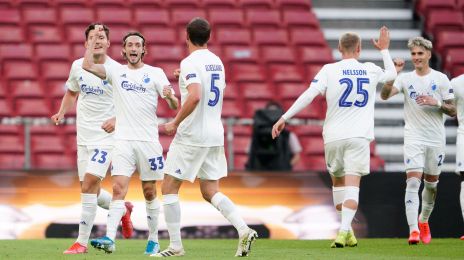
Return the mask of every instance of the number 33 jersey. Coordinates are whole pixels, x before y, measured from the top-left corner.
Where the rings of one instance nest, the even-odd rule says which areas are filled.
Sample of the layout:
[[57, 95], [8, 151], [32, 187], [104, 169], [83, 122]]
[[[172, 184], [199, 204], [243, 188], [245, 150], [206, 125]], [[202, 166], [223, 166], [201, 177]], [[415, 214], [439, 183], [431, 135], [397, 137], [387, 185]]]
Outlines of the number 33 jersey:
[[180, 68], [179, 85], [181, 96], [181, 102], [183, 106], [188, 94], [188, 86], [196, 83], [200, 85], [201, 99], [191, 114], [182, 121], [178, 128], [174, 141], [181, 144], [206, 147], [224, 146], [224, 130], [221, 118], [222, 107], [224, 90], [226, 85], [224, 67], [222, 62], [218, 56], [206, 49], [201, 49], [193, 52], [181, 62]]
[[338, 62], [325, 65], [314, 78], [310, 87], [316, 88], [320, 93], [326, 97], [327, 105], [327, 111], [323, 129], [324, 142], [327, 143], [344, 139], [360, 137], [370, 140], [374, 140], [374, 107], [377, 83], [385, 81], [385, 73], [383, 69], [372, 63], [361, 63], [354, 59], [344, 59]]

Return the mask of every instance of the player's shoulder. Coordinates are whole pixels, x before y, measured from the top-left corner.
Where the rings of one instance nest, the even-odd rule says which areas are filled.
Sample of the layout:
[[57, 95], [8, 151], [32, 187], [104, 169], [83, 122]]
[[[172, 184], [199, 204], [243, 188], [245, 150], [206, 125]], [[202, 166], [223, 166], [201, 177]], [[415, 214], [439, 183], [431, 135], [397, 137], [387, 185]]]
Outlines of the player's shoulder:
[[79, 58], [73, 61], [71, 67], [73, 68], [78, 66], [82, 67], [83, 62], [84, 58], [82, 57], [80, 58]]
[[454, 85], [459, 85], [457, 84], [462, 85], [464, 82], [464, 74], [462, 74], [458, 76], [452, 79], [451, 78], [451, 83]]

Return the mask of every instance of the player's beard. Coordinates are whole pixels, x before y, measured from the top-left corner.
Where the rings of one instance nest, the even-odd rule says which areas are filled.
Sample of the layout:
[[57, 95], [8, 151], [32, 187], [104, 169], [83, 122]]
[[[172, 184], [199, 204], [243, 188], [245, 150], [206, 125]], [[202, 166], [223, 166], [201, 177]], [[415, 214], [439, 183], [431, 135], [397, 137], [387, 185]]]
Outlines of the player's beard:
[[141, 59], [141, 58], [138, 54], [136, 58], [132, 58], [130, 55], [128, 61], [131, 65], [135, 65], [139, 63]]

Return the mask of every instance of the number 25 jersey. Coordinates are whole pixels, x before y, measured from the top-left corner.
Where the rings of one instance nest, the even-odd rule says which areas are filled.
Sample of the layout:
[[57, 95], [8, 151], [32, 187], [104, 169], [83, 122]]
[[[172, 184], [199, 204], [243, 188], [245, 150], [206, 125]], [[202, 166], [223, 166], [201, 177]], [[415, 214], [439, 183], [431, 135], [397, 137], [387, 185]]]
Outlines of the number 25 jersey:
[[359, 137], [374, 140], [374, 109], [376, 89], [377, 84], [384, 81], [385, 73], [383, 69], [372, 63], [362, 63], [354, 59], [344, 59], [338, 62], [325, 65], [315, 77], [310, 86], [316, 88], [320, 93], [326, 97], [327, 105], [327, 111], [323, 129], [323, 133], [324, 143], [345, 139]]

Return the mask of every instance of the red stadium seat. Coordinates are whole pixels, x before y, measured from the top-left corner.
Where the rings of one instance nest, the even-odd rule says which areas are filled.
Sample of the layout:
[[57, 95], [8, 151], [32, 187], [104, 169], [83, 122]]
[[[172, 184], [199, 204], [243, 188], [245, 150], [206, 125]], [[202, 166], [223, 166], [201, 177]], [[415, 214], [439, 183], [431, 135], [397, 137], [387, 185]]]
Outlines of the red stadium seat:
[[3, 117], [8, 117], [12, 116], [12, 112], [13, 110], [11, 105], [8, 101], [4, 99], [0, 99], [0, 116]]
[[33, 162], [32, 164], [34, 168], [39, 169], [59, 170], [76, 168], [77, 162], [73, 156], [66, 156], [62, 154], [38, 154], [33, 157]]
[[305, 137], [301, 138], [301, 141], [304, 153], [308, 155], [324, 155], [324, 142], [321, 135], [318, 137]]
[[171, 46], [176, 44], [177, 43], [176, 38], [176, 30], [175, 32], [172, 28], [150, 27], [146, 27], [141, 30], [141, 32], [144, 36], [149, 46], [153, 44], [156, 45], [167, 45]]
[[16, 4], [20, 6], [21, 8], [38, 7], [51, 7], [52, 5], [52, 1], [50, 0], [16, 0]]
[[274, 87], [265, 83], [241, 83], [243, 84], [239, 84], [241, 94], [242, 93], [243, 93], [243, 97], [247, 100], [260, 99], [269, 100], [273, 98], [275, 94], [275, 92]]
[[235, 125], [234, 124], [233, 129], [234, 136], [245, 136], [249, 138], [251, 138], [252, 134], [253, 126], [251, 125]]
[[3, 25], [14, 25], [19, 26], [21, 21], [21, 18], [19, 10], [15, 9], [0, 9], [0, 24]]
[[7, 87], [6, 89], [6, 84], [5, 84], [0, 81], [0, 100], [4, 99], [5, 97], [6, 99]]
[[148, 54], [149, 54], [154, 61], [159, 62], [176, 62], [180, 64], [180, 62], [185, 56], [185, 47], [181, 46], [149, 46]]
[[290, 34], [290, 38], [293, 45], [298, 46], [317, 46], [324, 47], [328, 46], [323, 34], [321, 30], [317, 29], [310, 29], [306, 28], [304, 29], [299, 28], [291, 30]]
[[309, 85], [317, 74], [321, 69], [323, 66], [323, 64], [319, 64], [313, 65], [315, 64], [310, 64], [306, 66], [305, 71], [305, 75], [307, 76], [306, 81], [307, 79], [307, 84]]
[[[72, 46], [80, 46], [84, 47], [84, 43], [86, 40], [85, 35], [85, 31], [86, 27], [81, 25], [82, 26], [70, 26], [66, 29], [65, 34], [66, 40], [70, 43], [75, 45]], [[81, 55], [80, 53], [80, 57], [83, 57], [84, 53], [83, 51]]]
[[[180, 67], [180, 63], [178, 62], [162, 62], [154, 60], [151, 60], [150, 64], [154, 66], [162, 68], [165, 73], [167, 77], [170, 82], [177, 82], [177, 80], [174, 76], [174, 71]], [[147, 58], [151, 57], [149, 53]], [[177, 93], [179, 92], [177, 91], [176, 91]]]
[[251, 138], [248, 136], [236, 136], [233, 140], [233, 147], [234, 155], [237, 154], [244, 154], [244, 155], [248, 154], [250, 148], [251, 142]]
[[62, 98], [66, 91], [65, 81], [59, 80], [49, 80], [51, 81], [47, 81], [45, 85], [45, 89], [48, 94], [49, 95], [54, 98]]
[[61, 79], [64, 81], [68, 78], [71, 65], [69, 62], [53, 61], [48, 61], [50, 62], [42, 63], [41, 66], [41, 72], [42, 76], [46, 79]]
[[457, 8], [461, 10], [462, 11], [464, 11], [464, 0], [457, 0]]
[[72, 7], [74, 8], [63, 8], [60, 13], [61, 20], [64, 26], [71, 25], [82, 25], [84, 28], [95, 21], [94, 13], [92, 9], [88, 8], [78, 8]]
[[264, 82], [266, 77], [262, 67], [257, 65], [251, 64], [235, 64], [231, 66], [231, 76], [235, 81], [240, 82]]
[[158, 100], [157, 112], [156, 113], [158, 117], [171, 118], [175, 117], [177, 112], [177, 110], [174, 110], [170, 109], [166, 101], [160, 98]]
[[281, 97], [285, 100], [290, 100], [295, 101], [308, 87], [307, 85], [300, 83], [283, 83], [278, 85], [276, 93], [279, 93]]
[[55, 26], [57, 23], [57, 16], [55, 10], [56, 9], [46, 8], [35, 8], [33, 9], [25, 9], [23, 12], [23, 18], [24, 22], [28, 25], [30, 24], [37, 25], [50, 25]]
[[370, 170], [373, 171], [383, 171], [385, 167], [385, 162], [381, 157], [377, 156], [371, 156], [370, 161]]
[[333, 62], [332, 51], [330, 48], [324, 47], [304, 47], [302, 48], [301, 49], [301, 53], [300, 58], [301, 56], [302, 63], [309, 64], [326, 64], [332, 62]]
[[460, 48], [463, 46], [464, 38], [464, 31], [441, 31], [433, 37], [435, 37], [435, 50], [443, 56], [449, 48]]
[[262, 57], [265, 63], [274, 64], [295, 64], [296, 60], [293, 48], [285, 47], [263, 47], [261, 50]]
[[209, 13], [209, 20], [214, 28], [219, 27], [219, 28], [228, 27], [235, 27], [239, 28], [244, 26], [245, 22], [244, 21], [244, 16], [242, 11], [240, 10], [235, 10], [225, 9], [223, 10], [211, 10]]
[[24, 43], [25, 41], [22, 30], [19, 27], [15, 26], [4, 26], [0, 24], [0, 43]]
[[4, 135], [0, 136], [0, 143], [3, 145], [0, 145], [0, 153], [23, 153], [24, 151], [24, 142], [21, 136], [2, 136]]
[[439, 31], [446, 30], [454, 30], [458, 31], [460, 30], [464, 30], [464, 16], [462, 12], [458, 11], [438, 10], [430, 12], [427, 18], [426, 23], [426, 27], [425, 31], [430, 35], [436, 35]]
[[42, 99], [31, 99], [27, 98], [29, 99], [18, 99], [15, 103], [15, 108], [14, 115], [21, 116], [29, 116], [33, 117], [36, 116], [45, 117], [49, 117], [51, 114], [50, 109], [46, 102]]
[[251, 41], [251, 34], [249, 30], [248, 29], [238, 28], [226, 28], [222, 29], [218, 29], [215, 36], [216, 40], [214, 41], [221, 45], [250, 45]]
[[142, 8], [144, 9], [139, 9], [135, 10], [135, 12], [134, 17], [140, 27], [151, 26], [164, 27], [171, 26], [171, 20], [169, 16], [169, 12], [167, 10], [159, 9], [154, 9]]
[[464, 65], [460, 65], [462, 66], [455, 66], [452, 71], [451, 74], [452, 77], [456, 77], [462, 74], [464, 74]]
[[44, 26], [42, 25], [38, 26], [32, 25], [30, 26], [29, 27], [29, 39], [34, 43], [61, 43], [62, 39], [61, 35], [61, 31], [57, 27], [53, 26]]
[[204, 0], [202, 1], [204, 6], [209, 9], [231, 9], [235, 8], [237, 3], [236, 2], [235, 0]]
[[121, 48], [123, 47], [119, 44], [121, 43], [124, 36], [130, 31], [134, 31], [135, 30], [130, 27], [119, 25], [112, 25], [110, 29], [110, 41], [116, 44], [114, 45]]
[[192, 19], [196, 17], [206, 17], [206, 14], [204, 10], [200, 9], [179, 9], [181, 10], [176, 10], [172, 11], [172, 19], [169, 24], [173, 24], [178, 27], [182, 28], [182, 30], [185, 30], [185, 27], [191, 20]]
[[242, 115], [241, 105], [240, 107], [235, 101], [225, 100], [223, 102], [222, 113], [222, 117], [241, 117]]
[[94, 6], [95, 9], [95, 7], [100, 8], [120, 8], [125, 7], [126, 0], [90, 0], [90, 4]]
[[23, 126], [15, 125], [11, 125], [1, 124], [0, 127], [0, 136], [22, 136], [23, 134]]
[[246, 101], [245, 104], [244, 117], [251, 118], [253, 118], [254, 115], [257, 110], [265, 108], [269, 100], [249, 100], [251, 101]]
[[169, 8], [196, 8], [200, 7], [200, 1], [194, 0], [164, 0], [164, 4]]
[[419, 14], [425, 17], [427, 17], [430, 12], [436, 10], [453, 10], [456, 8], [456, 4], [455, 0], [421, 0], [416, 2], [416, 9]]
[[281, 10], [285, 9], [300, 10], [307, 10], [311, 9], [312, 5], [311, 4], [311, 0], [275, 0], [276, 7]]
[[276, 29], [272, 30], [266, 29], [257, 29], [255, 30], [254, 31], [254, 42], [259, 46], [266, 45], [285, 46], [288, 44], [288, 40], [287, 31], [282, 29]]
[[305, 164], [306, 169], [312, 171], [317, 171], [324, 172], [327, 170], [324, 156], [320, 155], [318, 156], [307, 156], [304, 158]]
[[56, 60], [69, 62], [70, 52], [69, 45], [57, 44], [39, 44], [41, 45], [36, 45], [36, 56], [39, 61], [43, 61]]
[[230, 46], [232, 47], [227, 47], [225, 48], [223, 57], [229, 64], [240, 63], [240, 64], [247, 63], [252, 63], [257, 64], [259, 60], [258, 50], [254, 47], [234, 47]]
[[52, 135], [45, 135], [41, 134], [43, 135], [32, 135], [31, 138], [31, 146], [33, 153], [63, 153], [65, 149], [63, 142], [63, 141], [60, 136]]
[[246, 166], [246, 164], [248, 161], [248, 155], [238, 154], [234, 154], [234, 170], [245, 170]]
[[[297, 114], [295, 116], [296, 118], [311, 119], [323, 119], [325, 116], [324, 104], [321, 100], [321, 97], [316, 97], [311, 104], [307, 107], [306, 107]], [[289, 100], [283, 102], [284, 108], [286, 110], [294, 103], [294, 99], [293, 101]]]
[[129, 9], [113, 8], [99, 8], [97, 11], [97, 20], [109, 26], [111, 31], [111, 27], [115, 25], [131, 27], [132, 25], [132, 21], [131, 12]]
[[53, 0], [56, 5], [60, 7], [86, 7], [88, 3], [88, 1], [86, 0]]
[[18, 81], [10, 81], [10, 89], [13, 97], [18, 98], [18, 97], [22, 98], [25, 97], [40, 98], [44, 98], [44, 92], [40, 85], [38, 81], [25, 80], [22, 80]]
[[36, 79], [37, 77], [37, 72], [35, 67], [33, 63], [29, 62], [19, 61], [12, 61], [5, 64], [4, 63], [3, 72], [3, 76], [7, 78], [8, 79]]
[[271, 79], [275, 82], [281, 83], [284, 82], [288, 82], [301, 83], [303, 82], [303, 78], [301, 73], [297, 66], [288, 64], [289, 65], [271, 65], [269, 69], [269, 74]]
[[[57, 97], [59, 98], [55, 98], [52, 102], [52, 113], [54, 114], [58, 112], [59, 111], [62, 100], [62, 97]], [[68, 110], [66, 114], [66, 117], [75, 117], [76, 115], [76, 102], [73, 107]]]
[[231, 100], [233, 101], [238, 99], [239, 98], [238, 89], [236, 85], [228, 82], [226, 85], [226, 87], [224, 90], [224, 99], [227, 100]]
[[262, 27], [271, 28], [278, 28], [282, 26], [282, 24], [279, 11], [277, 10], [248, 10], [246, 13], [247, 21], [248, 25], [252, 28]]
[[316, 16], [313, 12], [301, 10], [289, 10], [283, 12], [283, 17], [284, 25], [285, 25], [289, 28], [297, 28], [295, 27], [304, 28], [309, 28], [309, 27], [317, 29], [319, 28], [319, 22]]
[[5, 61], [6, 60], [15, 60], [20, 61], [18, 60], [27, 61], [31, 61], [33, 57], [33, 53], [32, 46], [28, 44], [7, 44], [3, 45], [0, 45], [0, 63]]
[[58, 127], [54, 125], [32, 125], [30, 128], [30, 134], [35, 138], [37, 139], [42, 137], [40, 136], [45, 136], [45, 137], [49, 136], [53, 136], [54, 137], [58, 135], [60, 133], [58, 132], [64, 131], [62, 127]]
[[250, 9], [273, 9], [274, 7], [273, 1], [271, 0], [238, 0], [238, 5], [243, 8]]
[[158, 8], [163, 7], [163, 1], [161, 0], [128, 0], [130, 6], [135, 7], [151, 8], [155, 7]]
[[5, 154], [0, 154], [0, 170], [19, 170], [24, 168], [24, 162], [25, 162], [23, 154], [13, 154], [7, 153]]
[[166, 152], [168, 151], [171, 143], [173, 139], [173, 136], [164, 135], [160, 134], [159, 136], [159, 140], [163, 148], [163, 151]]
[[449, 71], [449, 72], [453, 71], [454, 67], [458, 65], [464, 65], [464, 48], [460, 48], [462, 49], [452, 49], [447, 52], [445, 59], [444, 66], [444, 70]]
[[322, 137], [322, 133], [323, 129], [321, 125], [299, 125], [294, 128], [293, 127], [293, 131], [297, 136], [301, 137], [308, 136]]

